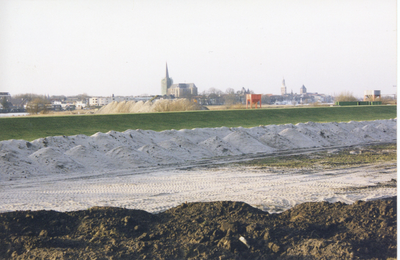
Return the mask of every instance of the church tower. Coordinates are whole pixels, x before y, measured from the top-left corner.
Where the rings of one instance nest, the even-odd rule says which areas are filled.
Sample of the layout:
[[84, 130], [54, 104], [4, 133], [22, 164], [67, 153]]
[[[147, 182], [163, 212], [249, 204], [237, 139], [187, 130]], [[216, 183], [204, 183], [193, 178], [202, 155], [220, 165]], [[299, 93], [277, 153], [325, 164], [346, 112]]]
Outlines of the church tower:
[[307, 94], [307, 90], [305, 86], [303, 85], [300, 89], [300, 94]]
[[166, 71], [165, 78], [162, 79], [161, 84], [161, 95], [167, 95], [168, 91], [168, 90], [171, 86], [173, 82], [172, 78], [169, 77], [167, 62], [166, 65]]
[[286, 95], [287, 93], [287, 89], [285, 83], [285, 79], [283, 79], [282, 84], [281, 91], [281, 95]]

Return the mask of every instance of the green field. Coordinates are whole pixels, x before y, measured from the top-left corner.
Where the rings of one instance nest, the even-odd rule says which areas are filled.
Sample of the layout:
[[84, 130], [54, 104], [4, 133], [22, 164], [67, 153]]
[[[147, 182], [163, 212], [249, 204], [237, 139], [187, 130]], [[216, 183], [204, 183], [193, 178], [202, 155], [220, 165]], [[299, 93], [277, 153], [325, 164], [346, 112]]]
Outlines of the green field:
[[397, 117], [396, 112], [397, 106], [356, 106], [352, 107], [321, 107], [299, 108], [236, 110], [199, 111], [183, 112], [157, 113], [102, 115], [47, 116], [39, 117], [22, 117], [0, 118], [0, 140], [17, 139], [22, 139], [30, 141], [42, 137], [62, 135], [66, 136], [80, 134], [91, 135], [97, 132], [108, 132], [109, 130], [122, 131], [129, 129], [142, 129], [159, 131], [173, 129], [185, 129], [226, 126], [227, 127], [252, 127], [262, 125], [296, 123], [312, 121], [317, 122], [341, 122], [370, 120], [383, 119], [388, 119]]

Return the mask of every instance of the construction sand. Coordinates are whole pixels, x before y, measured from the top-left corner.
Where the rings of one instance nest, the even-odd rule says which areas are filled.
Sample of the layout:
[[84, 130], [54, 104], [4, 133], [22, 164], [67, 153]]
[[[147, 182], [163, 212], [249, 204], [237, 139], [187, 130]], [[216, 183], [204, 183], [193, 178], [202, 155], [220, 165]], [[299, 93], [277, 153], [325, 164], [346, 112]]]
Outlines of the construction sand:
[[107, 114], [130, 113], [146, 113], [155, 112], [178, 111], [203, 110], [202, 106], [183, 98], [181, 99], [175, 99], [171, 100], [165, 99], [157, 99], [153, 101], [124, 101], [118, 102], [114, 101], [100, 108], [95, 114]]
[[[350, 203], [360, 199], [365, 200], [394, 196], [397, 192], [396, 188], [376, 185], [397, 178], [396, 165], [367, 166], [358, 168], [318, 172], [291, 171], [279, 172], [249, 168], [231, 167], [224, 167], [213, 170], [202, 166], [246, 159], [279, 153], [309, 151], [372, 143], [396, 142], [397, 119], [372, 121], [339, 123], [312, 123], [262, 126], [251, 128], [213, 128], [173, 130], [158, 132], [146, 130], [129, 130], [122, 132], [97, 133], [93, 135], [59, 136], [42, 138], [29, 142], [22, 140], [10, 140], [0, 142], [0, 212], [19, 210], [37, 210], [42, 209], [64, 211], [84, 209], [94, 206], [114, 206], [141, 209], [151, 212], [159, 212], [188, 201], [209, 201], [224, 200], [243, 201], [267, 211], [278, 212], [307, 201], [339, 201]], [[377, 186], [373, 189], [354, 189], [350, 187], [366, 187]]]
[[133, 209], [140, 209], [153, 213], [160, 212], [187, 202], [238, 201], [243, 201], [253, 206], [272, 213], [282, 211], [304, 202], [315, 202], [320, 201], [352, 203], [358, 200], [368, 200], [396, 196], [397, 188], [378, 184], [389, 183], [393, 179], [397, 179], [396, 165], [394, 163], [346, 169], [341, 169], [325, 171], [312, 171], [304, 172], [297, 170], [287, 170], [278, 172], [269, 170], [254, 169], [245, 167], [223, 167], [212, 170], [208, 169], [203, 169], [160, 171], [140, 174], [132, 174], [128, 171], [115, 174], [96, 176], [75, 175], [71, 176], [49, 176], [38, 179], [2, 182], [0, 196], [0, 212], [20, 210], [51, 210], [62, 211], [85, 210], [94, 206], [112, 206]]

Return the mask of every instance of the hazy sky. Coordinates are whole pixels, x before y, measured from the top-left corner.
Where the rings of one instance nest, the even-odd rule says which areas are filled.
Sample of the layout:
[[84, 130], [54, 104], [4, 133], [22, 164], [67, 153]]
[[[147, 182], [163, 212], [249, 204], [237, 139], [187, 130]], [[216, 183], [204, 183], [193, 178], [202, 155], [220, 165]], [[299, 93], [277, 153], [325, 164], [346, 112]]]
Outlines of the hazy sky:
[[244, 87], [263, 94], [279, 94], [283, 77], [289, 92], [299, 93], [300, 87], [304, 84], [308, 91], [329, 94], [351, 91], [355, 95], [361, 97], [364, 90], [372, 89], [381, 90], [383, 94], [394, 94], [397, 77], [396, 30], [396, 0], [163, 0], [0, 0], [0, 90], [13, 94], [25, 93], [74, 95], [84, 93], [95, 96], [161, 94], [161, 80], [165, 74], [165, 65], [168, 61], [169, 73], [175, 83], [195, 83], [200, 92], [215, 88], [225, 91], [228, 87], [238, 90]]

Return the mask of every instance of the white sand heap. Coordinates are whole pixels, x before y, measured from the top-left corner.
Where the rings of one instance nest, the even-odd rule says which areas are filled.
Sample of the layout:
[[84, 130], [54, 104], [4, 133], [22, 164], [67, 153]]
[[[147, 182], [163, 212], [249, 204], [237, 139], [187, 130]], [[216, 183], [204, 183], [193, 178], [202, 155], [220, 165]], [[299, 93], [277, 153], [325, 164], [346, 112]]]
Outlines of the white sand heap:
[[37, 139], [31, 142], [20, 140], [9, 140], [0, 142], [0, 181], [46, 174], [80, 172], [114, 171], [141, 167], [161, 165], [174, 165], [183, 163], [194, 162], [217, 157], [223, 157], [258, 153], [263, 154], [269, 154], [278, 151], [319, 147], [330, 147], [356, 145], [374, 142], [396, 142], [397, 119], [341, 123], [306, 123], [279, 125], [270, 125], [251, 128], [213, 128], [170, 130], [159, 132], [148, 130], [127, 130], [123, 132], [110, 131], [106, 133], [97, 133], [91, 136], [80, 135], [70, 136], [55, 136]]
[[203, 108], [195, 102], [192, 102], [187, 99], [175, 99], [171, 100], [163, 99], [158, 99], [154, 101], [145, 101], [147, 102], [139, 101], [138, 102], [132, 101], [112, 102], [109, 104], [102, 107], [94, 113], [99, 114], [106, 114], [129, 113], [143, 113], [156, 112], [179, 111], [200, 110]]

